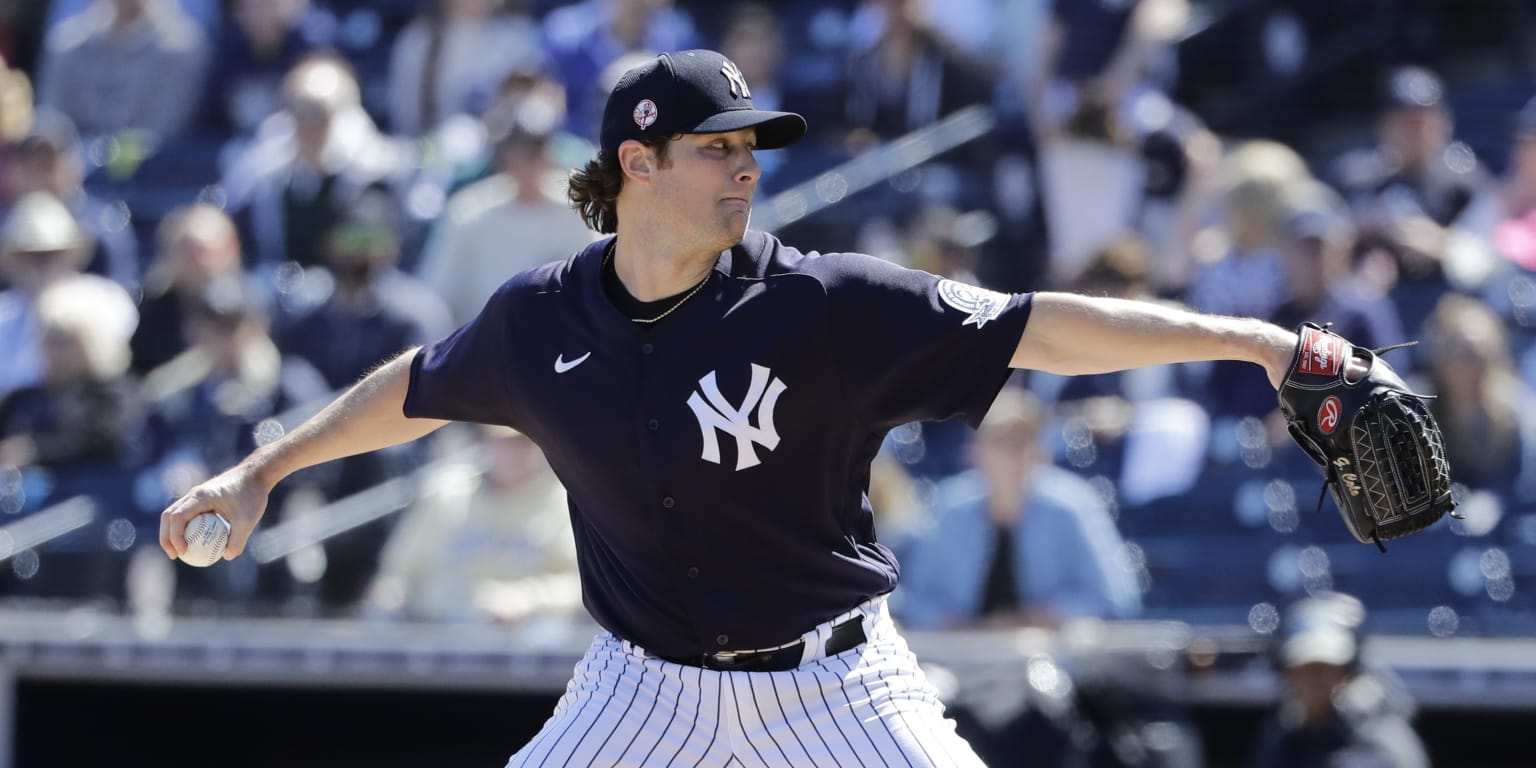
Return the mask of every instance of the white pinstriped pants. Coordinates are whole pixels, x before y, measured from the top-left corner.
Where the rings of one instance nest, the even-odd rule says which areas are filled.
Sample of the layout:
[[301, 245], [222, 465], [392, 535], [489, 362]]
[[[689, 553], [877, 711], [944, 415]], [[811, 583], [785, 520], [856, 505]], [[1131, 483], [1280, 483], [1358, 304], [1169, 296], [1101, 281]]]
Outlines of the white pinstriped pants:
[[[818, 650], [796, 670], [781, 672], [720, 672], [665, 662], [606, 632], [597, 637], [577, 666], [572, 680], [542, 730], [509, 761], [508, 768], [569, 768], [575, 766], [696, 766], [700, 768], [770, 768], [810, 766], [840, 768], [984, 766], [943, 715], [943, 706], [890, 619], [882, 597], [862, 605], [866, 644], [830, 658], [817, 658]], [[808, 647], [819, 649], [840, 616], [807, 633]]]

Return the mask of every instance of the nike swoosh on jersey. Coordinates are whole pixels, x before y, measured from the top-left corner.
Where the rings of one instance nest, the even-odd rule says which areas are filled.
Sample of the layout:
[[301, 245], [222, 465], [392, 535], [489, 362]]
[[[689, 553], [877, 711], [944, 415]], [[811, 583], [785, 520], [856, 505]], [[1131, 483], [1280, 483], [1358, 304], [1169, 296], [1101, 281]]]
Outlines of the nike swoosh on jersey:
[[556, 373], [565, 373], [576, 367], [585, 361], [593, 353], [589, 352], [568, 362], [563, 359], [563, 353], [558, 355], [554, 365], [554, 369]]

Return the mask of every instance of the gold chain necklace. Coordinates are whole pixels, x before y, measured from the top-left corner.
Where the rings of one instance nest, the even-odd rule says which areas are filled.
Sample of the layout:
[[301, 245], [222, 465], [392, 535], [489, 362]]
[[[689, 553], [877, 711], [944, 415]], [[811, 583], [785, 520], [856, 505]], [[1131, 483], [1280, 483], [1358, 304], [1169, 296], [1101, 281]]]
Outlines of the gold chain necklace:
[[[685, 295], [670, 307], [658, 315], [652, 318], [630, 318], [632, 322], [642, 324], [651, 324], [659, 321], [672, 313], [700, 291], [708, 281], [710, 274], [707, 274]], [[606, 253], [599, 271], [606, 271], [608, 263], [614, 258], [615, 246], [611, 244]]]

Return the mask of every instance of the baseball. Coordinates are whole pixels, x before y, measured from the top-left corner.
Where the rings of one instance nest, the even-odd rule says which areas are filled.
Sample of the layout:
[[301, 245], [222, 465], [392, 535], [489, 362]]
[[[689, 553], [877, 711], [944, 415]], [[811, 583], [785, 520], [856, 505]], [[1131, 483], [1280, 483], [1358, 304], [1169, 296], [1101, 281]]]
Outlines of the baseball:
[[207, 567], [221, 559], [231, 531], [231, 525], [221, 515], [210, 512], [198, 515], [189, 522], [185, 529], [184, 535], [187, 549], [178, 559], [192, 566]]

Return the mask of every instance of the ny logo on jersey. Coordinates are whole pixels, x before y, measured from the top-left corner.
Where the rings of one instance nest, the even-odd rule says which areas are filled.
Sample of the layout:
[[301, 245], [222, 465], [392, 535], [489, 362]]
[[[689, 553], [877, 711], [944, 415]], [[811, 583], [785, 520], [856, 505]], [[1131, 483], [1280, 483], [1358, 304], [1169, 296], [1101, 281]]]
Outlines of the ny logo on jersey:
[[730, 83], [732, 95], [744, 98], [752, 98], [743, 74], [732, 61], [726, 60], [721, 70]]
[[[773, 415], [777, 400], [787, 387], [779, 378], [771, 378], [771, 370], [754, 363], [749, 388], [740, 406], [732, 406], [720, 392], [716, 382], [716, 375], [713, 370], [699, 380], [700, 390], [692, 393], [687, 402], [699, 421], [703, 439], [702, 460], [721, 464], [720, 450], [716, 431], [722, 431], [735, 438], [737, 453], [736, 470], [743, 470], [760, 464], [753, 443], [758, 444], [771, 451], [778, 445], [780, 438], [774, 426]], [[757, 410], [757, 427], [750, 424], [752, 410]]]

